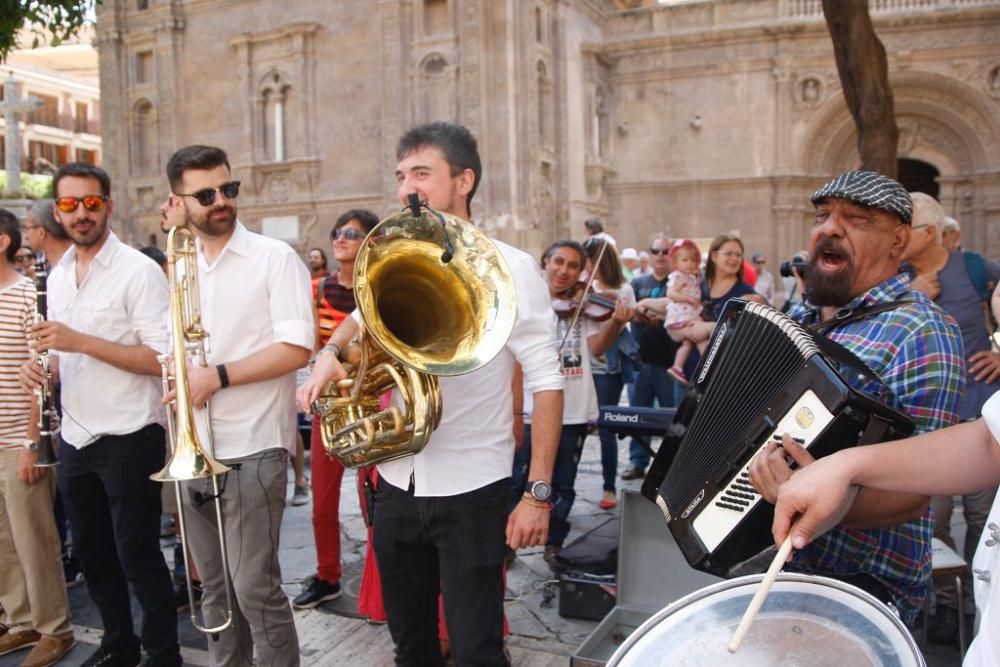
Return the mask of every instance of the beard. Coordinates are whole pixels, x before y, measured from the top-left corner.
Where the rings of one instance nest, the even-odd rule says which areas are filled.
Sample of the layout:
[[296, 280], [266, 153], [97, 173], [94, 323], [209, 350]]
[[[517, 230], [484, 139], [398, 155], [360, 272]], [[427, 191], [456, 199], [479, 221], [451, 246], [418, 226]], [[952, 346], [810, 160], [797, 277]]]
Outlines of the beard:
[[[224, 236], [230, 232], [234, 226], [236, 218], [236, 211], [234, 207], [228, 206], [213, 208], [202, 216], [188, 216], [191, 224], [200, 232], [206, 236], [213, 237]], [[212, 217], [221, 212], [226, 213], [225, 217]]]
[[[63, 225], [66, 232], [75, 245], [86, 247], [91, 246], [103, 239], [105, 231], [107, 227], [107, 219], [106, 216], [103, 220], [87, 218], [70, 224]], [[80, 230], [76, 227], [82, 223], [89, 223], [92, 225], [90, 229], [85, 231]]]
[[[840, 307], [849, 303], [854, 297], [852, 288], [855, 275], [855, 267], [852, 255], [837, 242], [830, 238], [823, 238], [816, 244], [803, 277], [806, 294], [810, 302], [818, 306]], [[832, 263], [836, 266], [832, 270], [827, 266]]]

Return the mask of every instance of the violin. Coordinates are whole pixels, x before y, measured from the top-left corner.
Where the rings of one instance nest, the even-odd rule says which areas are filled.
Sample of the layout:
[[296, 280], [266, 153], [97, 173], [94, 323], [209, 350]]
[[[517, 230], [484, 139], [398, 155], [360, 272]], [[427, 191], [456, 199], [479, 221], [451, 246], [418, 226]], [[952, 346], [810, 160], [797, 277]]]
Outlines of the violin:
[[582, 315], [592, 320], [602, 322], [608, 320], [614, 312], [618, 297], [613, 293], [603, 293], [588, 291], [581, 308], [581, 296], [585, 292], [587, 283], [581, 280], [575, 285], [556, 297], [552, 299], [553, 310], [561, 317], [572, 317], [579, 308]]

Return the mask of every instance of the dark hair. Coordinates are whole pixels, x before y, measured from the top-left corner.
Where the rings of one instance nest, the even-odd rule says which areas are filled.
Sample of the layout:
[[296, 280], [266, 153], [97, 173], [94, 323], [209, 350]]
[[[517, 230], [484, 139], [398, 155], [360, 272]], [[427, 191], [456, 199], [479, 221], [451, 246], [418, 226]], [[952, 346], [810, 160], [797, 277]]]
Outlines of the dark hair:
[[20, 227], [17, 217], [11, 212], [6, 209], [0, 208], [0, 235], [4, 235], [10, 238], [11, 242], [5, 253], [8, 262], [14, 262], [16, 253], [20, 249], [22, 240], [21, 236]]
[[140, 252], [156, 262], [161, 268], [165, 266], [167, 262], [167, 257], [162, 250], [155, 246], [147, 246], [140, 248]]
[[584, 224], [585, 228], [592, 234], [597, 234], [602, 232], [604, 228], [600, 220], [595, 218], [592, 218], [585, 221]]
[[60, 240], [68, 240], [68, 236], [62, 224], [55, 220], [54, 213], [54, 199], [42, 199], [34, 202], [29, 208], [29, 212], [32, 216], [35, 223], [43, 228], [47, 233]]
[[221, 166], [225, 166], [227, 170], [231, 170], [227, 155], [222, 149], [216, 147], [201, 145], [191, 145], [180, 149], [173, 154], [167, 162], [166, 169], [169, 185], [175, 193], [181, 182], [184, 172], [188, 170], [209, 170]]
[[582, 245], [592, 261], [596, 261], [602, 246], [606, 246], [599, 265], [595, 266], [595, 273], [605, 287], [617, 290], [625, 282], [620, 261], [615, 246], [604, 240], [590, 239]]
[[367, 209], [350, 209], [339, 216], [332, 229], [330, 237], [333, 241], [334, 232], [354, 220], [358, 222], [368, 234], [379, 222], [378, 216], [373, 212]]
[[[709, 247], [707, 255], [705, 274], [706, 281], [710, 287], [715, 279], [715, 264], [712, 256], [723, 244], [730, 242], [734, 242], [738, 243], [742, 251], [746, 253], [742, 241], [737, 235], [723, 234], [714, 238]], [[742, 262], [737, 274], [737, 282], [744, 282], [744, 268]]]
[[71, 162], [60, 167], [53, 176], [52, 189], [55, 197], [59, 197], [59, 193], [58, 186], [61, 179], [67, 176], [90, 178], [97, 179], [101, 186], [102, 193], [105, 197], [109, 197], [111, 193], [111, 184], [109, 175], [101, 168], [89, 163], [83, 162]]
[[476, 140], [470, 131], [463, 126], [454, 123], [439, 121], [420, 125], [412, 128], [402, 135], [396, 147], [396, 160], [401, 160], [416, 150], [426, 147], [434, 147], [440, 150], [449, 166], [453, 177], [457, 176], [467, 169], [471, 169], [474, 174], [474, 182], [467, 196], [466, 206], [471, 210], [471, 203], [481, 179], [482, 168]]
[[561, 248], [569, 248], [576, 251], [579, 255], [582, 269], [586, 262], [587, 254], [582, 244], [578, 242], [570, 240], [560, 240], [549, 246], [544, 252], [542, 256], [540, 266], [544, 269], [548, 260], [555, 251]]
[[317, 252], [321, 255], [323, 263], [323, 267], [324, 269], [328, 268], [328, 261], [326, 253], [322, 249], [318, 247], [313, 247], [308, 250], [307, 256], [313, 252]]

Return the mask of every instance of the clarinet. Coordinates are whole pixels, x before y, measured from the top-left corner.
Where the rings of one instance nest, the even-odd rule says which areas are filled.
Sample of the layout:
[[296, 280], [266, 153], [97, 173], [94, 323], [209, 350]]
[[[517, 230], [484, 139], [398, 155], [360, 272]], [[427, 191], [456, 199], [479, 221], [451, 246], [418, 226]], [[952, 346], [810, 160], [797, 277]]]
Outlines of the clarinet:
[[[48, 351], [39, 353], [39, 361], [46, 379], [36, 391], [39, 403], [39, 417], [38, 426], [39, 430], [38, 455], [35, 467], [50, 467], [58, 464], [55, 452], [60, 443], [59, 426], [59, 417], [55, 405], [55, 395]], [[35, 271], [36, 304], [35, 323], [46, 322], [47, 312], [47, 281], [48, 277], [45, 256], [41, 253], [36, 256]]]

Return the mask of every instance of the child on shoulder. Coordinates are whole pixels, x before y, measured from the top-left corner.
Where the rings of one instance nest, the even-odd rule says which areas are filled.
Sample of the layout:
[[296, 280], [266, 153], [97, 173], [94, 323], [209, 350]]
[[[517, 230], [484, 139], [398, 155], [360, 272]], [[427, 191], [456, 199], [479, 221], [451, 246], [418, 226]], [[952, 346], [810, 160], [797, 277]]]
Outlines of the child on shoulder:
[[688, 382], [683, 369], [693, 347], [697, 346], [699, 352], [703, 352], [714, 329], [714, 323], [704, 321], [701, 317], [702, 308], [700, 284], [701, 280], [700, 265], [701, 257], [700, 252], [695, 243], [688, 239], [682, 239], [675, 242], [668, 253], [675, 269], [668, 275], [667, 290], [668, 303], [664, 325], [671, 339], [681, 344], [676, 352], [673, 365], [666, 373], [684, 385]]

